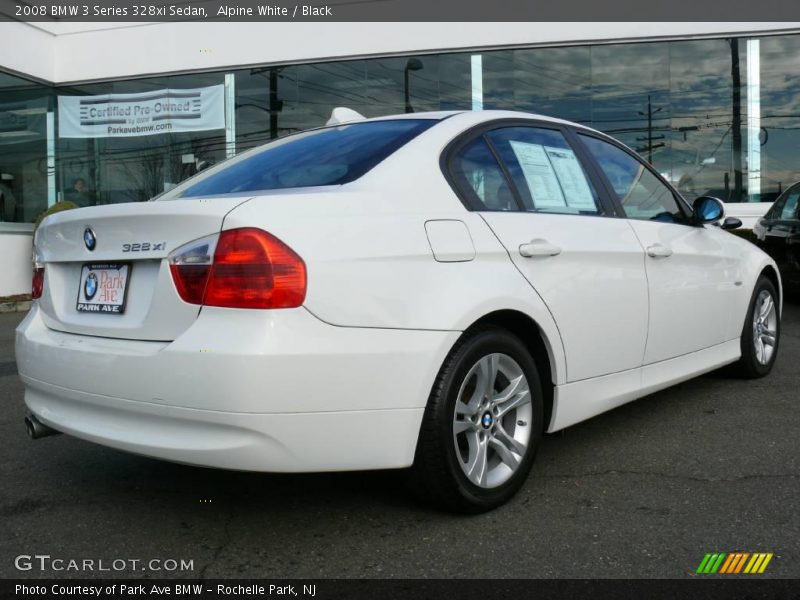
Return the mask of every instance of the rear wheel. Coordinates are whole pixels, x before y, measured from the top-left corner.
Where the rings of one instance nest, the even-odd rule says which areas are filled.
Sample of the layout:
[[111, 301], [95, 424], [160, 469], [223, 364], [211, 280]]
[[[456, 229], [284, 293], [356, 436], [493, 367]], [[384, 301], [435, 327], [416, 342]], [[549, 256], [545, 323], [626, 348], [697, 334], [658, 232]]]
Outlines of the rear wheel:
[[465, 334], [447, 358], [439, 373], [426, 409], [420, 434], [413, 472], [426, 498], [443, 507], [461, 512], [474, 513], [492, 509], [507, 501], [522, 485], [531, 467], [543, 430], [543, 406], [541, 384], [536, 365], [522, 342], [507, 331], [491, 326]]
[[758, 378], [766, 376], [771, 370], [777, 355], [780, 338], [780, 318], [778, 306], [778, 295], [774, 285], [767, 277], [761, 276], [757, 282], [744, 325], [741, 338], [741, 351], [742, 355], [736, 366], [736, 372], [745, 378]]

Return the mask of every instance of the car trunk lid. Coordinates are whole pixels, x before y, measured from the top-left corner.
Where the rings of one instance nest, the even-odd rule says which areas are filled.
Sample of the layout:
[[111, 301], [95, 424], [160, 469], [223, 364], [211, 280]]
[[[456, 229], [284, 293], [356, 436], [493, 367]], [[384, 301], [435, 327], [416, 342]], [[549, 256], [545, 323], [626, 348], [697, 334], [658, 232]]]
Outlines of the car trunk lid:
[[[58, 213], [48, 218], [36, 232], [36, 260], [45, 266], [45, 285], [39, 304], [46, 326], [69, 333], [129, 339], [171, 341], [187, 329], [199, 314], [200, 306], [186, 303], [180, 299], [172, 280], [167, 259], [170, 252], [190, 241], [220, 232], [226, 214], [251, 198], [247, 196], [121, 204], [92, 207]], [[112, 307], [100, 309], [96, 306]]]

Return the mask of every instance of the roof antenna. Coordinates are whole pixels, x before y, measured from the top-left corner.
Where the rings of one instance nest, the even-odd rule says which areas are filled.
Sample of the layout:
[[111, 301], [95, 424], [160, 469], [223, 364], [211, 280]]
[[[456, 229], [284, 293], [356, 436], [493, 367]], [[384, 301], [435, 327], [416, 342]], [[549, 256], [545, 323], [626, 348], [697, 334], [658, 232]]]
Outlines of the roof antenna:
[[337, 125], [357, 121], [363, 120], [366, 118], [356, 111], [345, 107], [337, 107], [332, 110], [331, 116], [325, 125]]

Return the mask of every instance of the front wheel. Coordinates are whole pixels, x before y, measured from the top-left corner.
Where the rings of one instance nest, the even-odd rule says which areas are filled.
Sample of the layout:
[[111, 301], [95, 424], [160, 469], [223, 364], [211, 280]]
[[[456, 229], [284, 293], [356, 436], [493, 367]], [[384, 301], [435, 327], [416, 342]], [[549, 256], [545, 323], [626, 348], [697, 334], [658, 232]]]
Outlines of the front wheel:
[[741, 337], [741, 351], [742, 355], [736, 366], [737, 373], [746, 378], [758, 378], [766, 376], [772, 370], [777, 354], [780, 338], [780, 318], [778, 306], [778, 295], [774, 285], [767, 277], [761, 276], [757, 282], [749, 307]]
[[451, 510], [473, 513], [489, 510], [506, 502], [522, 485], [531, 467], [543, 430], [543, 405], [541, 384], [537, 368], [526, 347], [517, 337], [502, 329], [487, 326], [465, 334], [453, 349], [439, 372], [425, 412], [413, 470], [421, 489], [428, 499]]

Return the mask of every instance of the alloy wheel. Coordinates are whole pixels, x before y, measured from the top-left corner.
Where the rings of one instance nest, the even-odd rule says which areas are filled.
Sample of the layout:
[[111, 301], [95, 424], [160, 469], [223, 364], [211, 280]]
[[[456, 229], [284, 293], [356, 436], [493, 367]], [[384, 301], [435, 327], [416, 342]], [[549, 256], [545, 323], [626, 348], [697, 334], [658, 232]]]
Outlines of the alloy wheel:
[[777, 310], [771, 293], [767, 290], [762, 290], [757, 297], [753, 315], [753, 342], [757, 361], [763, 365], [769, 364], [773, 355], [777, 340]]
[[500, 353], [493, 353], [480, 358], [468, 372], [460, 387], [453, 414], [453, 436], [457, 459], [464, 473], [473, 484], [483, 488], [494, 488], [503, 484], [517, 471], [527, 452], [531, 440], [532, 422], [532, 407], [529, 383], [520, 365], [510, 356]]

